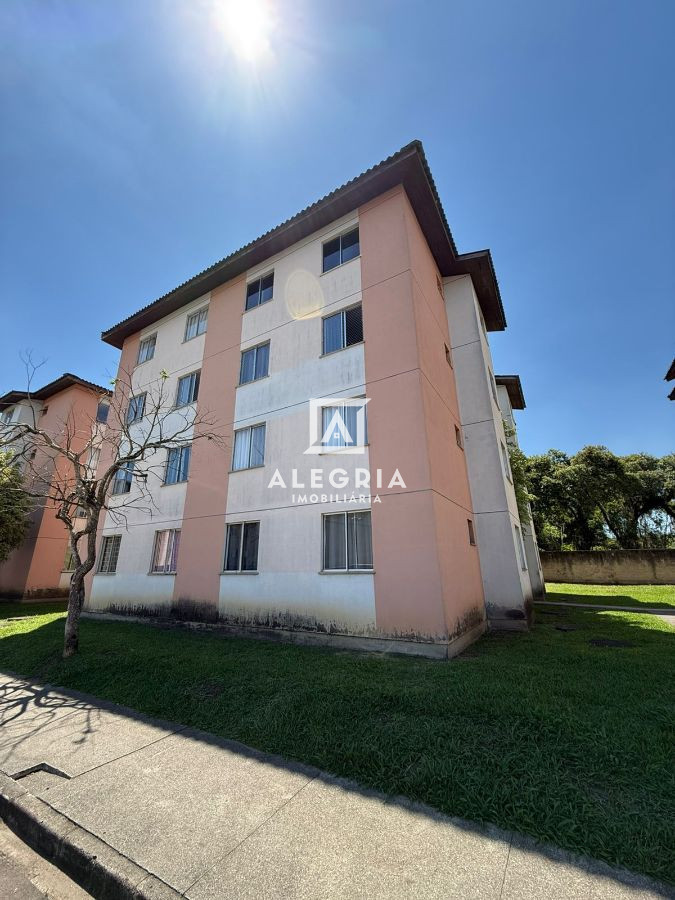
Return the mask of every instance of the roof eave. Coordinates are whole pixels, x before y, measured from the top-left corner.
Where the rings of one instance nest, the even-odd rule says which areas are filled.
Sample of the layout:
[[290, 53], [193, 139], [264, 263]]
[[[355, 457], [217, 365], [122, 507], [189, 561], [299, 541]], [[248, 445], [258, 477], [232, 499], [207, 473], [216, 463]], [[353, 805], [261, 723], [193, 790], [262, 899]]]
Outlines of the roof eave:
[[519, 375], [494, 375], [496, 384], [505, 387], [508, 393], [510, 402], [513, 409], [521, 410], [526, 408], [526, 405], [521, 381]]
[[492, 261], [489, 251], [458, 255], [421, 142], [413, 141], [385, 160], [303, 210], [288, 220], [213, 265], [101, 334], [104, 342], [121, 349], [125, 339], [228, 281], [235, 278], [399, 184], [403, 185], [442, 275], [468, 274], [472, 277], [488, 330], [503, 330], [507, 325]]

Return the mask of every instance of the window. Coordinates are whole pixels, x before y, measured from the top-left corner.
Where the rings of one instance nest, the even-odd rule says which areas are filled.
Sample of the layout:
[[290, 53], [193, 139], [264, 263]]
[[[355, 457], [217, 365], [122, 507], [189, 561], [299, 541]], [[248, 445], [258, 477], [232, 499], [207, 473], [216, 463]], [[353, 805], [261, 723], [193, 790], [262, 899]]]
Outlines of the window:
[[174, 484], [187, 481], [188, 477], [191, 452], [191, 446], [170, 448], [167, 455], [167, 462], [164, 481], [165, 484]]
[[126, 419], [128, 425], [143, 418], [144, 414], [146, 398], [146, 392], [139, 395], [131, 397], [128, 406]]
[[469, 541], [472, 546], [476, 546], [476, 541], [474, 527], [473, 523], [471, 519], [467, 519], [467, 523], [469, 536]]
[[156, 342], [156, 333], [140, 341], [137, 363], [140, 364], [150, 360], [154, 357]]
[[95, 476], [98, 467], [100, 456], [100, 450], [97, 448], [91, 448], [88, 459], [86, 466], [88, 470], [87, 476], [91, 477]]
[[258, 559], [259, 531], [259, 522], [248, 522], [244, 523], [228, 524], [227, 529], [226, 546], [224, 566], [224, 571], [257, 571]]
[[134, 462], [129, 462], [117, 470], [112, 482], [112, 494], [122, 494], [130, 492], [133, 479], [134, 466]]
[[442, 297], [444, 296], [443, 287], [440, 277], [439, 277], [437, 273], [436, 278], [436, 280], [437, 288]]
[[207, 327], [208, 307], [205, 307], [197, 312], [188, 316], [186, 324], [185, 336], [184, 340], [188, 341], [206, 332]]
[[265, 423], [235, 431], [232, 470], [236, 471], [264, 465], [266, 428]]
[[334, 352], [363, 341], [362, 309], [361, 304], [339, 312], [323, 319], [323, 354]]
[[508, 452], [504, 444], [500, 442], [502, 461], [505, 477], [510, 481], [512, 481], [512, 476], [509, 457]]
[[524, 544], [521, 531], [518, 526], [514, 525], [514, 528], [516, 536], [516, 542], [518, 549], [521, 567], [523, 571], [527, 571], [527, 564], [526, 560]]
[[107, 423], [109, 412], [109, 404], [106, 402], [99, 402], [97, 408], [96, 421], [103, 424]]
[[175, 573], [180, 539], [180, 529], [170, 529], [166, 530], [156, 531], [155, 536], [151, 568], [151, 572], [157, 574], [164, 574]]
[[39, 414], [41, 418], [42, 417], [46, 415], [49, 409], [49, 406], [44, 406], [40, 412]]
[[269, 374], [269, 360], [270, 342], [267, 342], [242, 352], [241, 356], [240, 377], [240, 384], [245, 384], [259, 379], [265, 377]]
[[324, 273], [358, 256], [360, 252], [359, 235], [358, 227], [350, 231], [323, 244], [323, 271]]
[[10, 424], [12, 421], [13, 415], [15, 408], [11, 408], [2, 412], [0, 418], [3, 424]]
[[345, 571], [372, 570], [373, 565], [372, 560], [371, 511], [360, 511], [326, 515], [323, 518], [323, 570], [328, 571], [340, 570]]
[[[335, 448], [342, 448], [350, 446], [365, 446], [367, 442], [367, 422], [365, 405], [339, 405], [339, 406], [322, 407], [322, 437], [321, 446]], [[363, 444], [358, 444], [358, 417], [361, 412], [363, 416]]]
[[451, 368], [453, 368], [452, 358], [450, 349], [447, 344], [445, 346], [444, 344], [445, 350], [446, 361]]
[[459, 427], [455, 425], [455, 433], [457, 446], [462, 449], [463, 449], [463, 445], [461, 431]]
[[71, 548], [69, 546], [66, 552], [62, 572], [74, 572], [75, 568], [75, 562], [74, 555]]
[[115, 574], [119, 555], [121, 540], [121, 534], [103, 537], [101, 545], [98, 568], [97, 571], [102, 574]]
[[245, 310], [249, 310], [273, 299], [274, 272], [272, 272], [249, 283], [246, 289], [246, 297]]
[[495, 380], [492, 372], [489, 368], [488, 370], [491, 390], [494, 401], [497, 406], [499, 406], [498, 400]]
[[198, 371], [179, 378], [176, 399], [176, 407], [180, 407], [192, 403], [196, 401], [198, 396], [200, 380], [200, 372]]

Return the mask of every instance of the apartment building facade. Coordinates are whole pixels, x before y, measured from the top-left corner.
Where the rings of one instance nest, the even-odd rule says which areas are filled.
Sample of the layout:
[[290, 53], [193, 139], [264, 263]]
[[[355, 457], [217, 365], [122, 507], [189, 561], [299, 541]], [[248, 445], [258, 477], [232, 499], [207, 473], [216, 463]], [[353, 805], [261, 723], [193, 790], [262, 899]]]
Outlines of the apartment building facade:
[[[128, 508], [123, 529], [109, 512], [101, 526], [98, 567], [89, 580], [89, 609], [176, 613], [215, 620], [238, 630], [269, 631], [351, 646], [408, 651], [443, 657], [457, 652], [487, 628], [483, 565], [478, 519], [472, 494], [470, 454], [487, 452], [467, 437], [451, 308], [454, 285], [465, 284], [490, 331], [504, 329], [505, 319], [489, 251], [458, 255], [420, 143], [416, 142], [104, 333], [103, 339], [121, 350], [120, 372], [125, 373], [127, 422], [140, 429], [151, 427], [142, 413], [153, 385], [163, 378], [177, 414], [192, 409], [200, 420], [186, 440], [166, 451], [163, 467], [139, 465], [123, 486], [125, 495], [137, 490], [137, 477], [153, 497], [153, 514]], [[525, 591], [508, 595], [512, 621], [525, 622]]]
[[[71, 435], [70, 445], [77, 453], [91, 441], [94, 446], [97, 441], [96, 432], [106, 423], [110, 391], [69, 373], [65, 373], [52, 382], [32, 392], [13, 390], [0, 397], [0, 430], [10, 436], [17, 425], [26, 424], [38, 428], [57, 441], [61, 440], [67, 429]], [[67, 532], [62, 522], [56, 518], [55, 511], [48, 503], [37, 504], [32, 511], [29, 531], [25, 540], [0, 567], [0, 596], [21, 597], [50, 596], [67, 594], [73, 568], [69, 549]], [[27, 474], [38, 472], [46, 478], [53, 477], [54, 461], [41, 453], [39, 459], [33, 454], [30, 459], [21, 456], [22, 440], [18, 438], [11, 448], [17, 453], [19, 466]], [[96, 467], [97, 461], [95, 455], [91, 461], [93, 471]]]

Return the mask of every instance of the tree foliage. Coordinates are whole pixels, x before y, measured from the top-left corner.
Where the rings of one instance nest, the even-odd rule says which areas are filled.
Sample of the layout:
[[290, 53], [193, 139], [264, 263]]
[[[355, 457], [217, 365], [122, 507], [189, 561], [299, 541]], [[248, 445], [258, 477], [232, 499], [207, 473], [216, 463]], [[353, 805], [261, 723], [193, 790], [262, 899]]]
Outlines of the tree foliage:
[[540, 547], [551, 550], [569, 549], [586, 550], [616, 547], [625, 549], [649, 547], [669, 547], [675, 545], [675, 453], [660, 458], [642, 453], [619, 457], [603, 446], [588, 446], [571, 456], [557, 449], [527, 459], [527, 484], [532, 497], [533, 516]]
[[13, 454], [9, 452], [0, 452], [0, 562], [6, 560], [12, 551], [20, 545], [26, 536], [30, 522], [29, 515], [31, 507], [31, 498], [22, 491], [22, 476], [20, 471], [13, 463]]

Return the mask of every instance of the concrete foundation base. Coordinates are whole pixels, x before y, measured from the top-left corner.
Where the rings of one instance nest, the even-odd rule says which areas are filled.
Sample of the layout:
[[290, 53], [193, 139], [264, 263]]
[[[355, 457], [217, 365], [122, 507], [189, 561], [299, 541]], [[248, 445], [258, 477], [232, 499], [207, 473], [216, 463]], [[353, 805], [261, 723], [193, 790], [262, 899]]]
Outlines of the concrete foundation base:
[[257, 639], [288, 642], [302, 645], [328, 647], [351, 650], [420, 656], [435, 659], [449, 659], [459, 654], [488, 629], [485, 621], [475, 626], [466, 632], [446, 642], [423, 642], [394, 638], [292, 630], [287, 629], [190, 622], [86, 611], [82, 613], [82, 617], [102, 621], [124, 621], [141, 623], [163, 628], [183, 628], [210, 631], [223, 634]]

